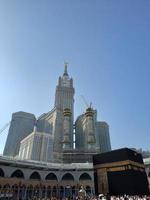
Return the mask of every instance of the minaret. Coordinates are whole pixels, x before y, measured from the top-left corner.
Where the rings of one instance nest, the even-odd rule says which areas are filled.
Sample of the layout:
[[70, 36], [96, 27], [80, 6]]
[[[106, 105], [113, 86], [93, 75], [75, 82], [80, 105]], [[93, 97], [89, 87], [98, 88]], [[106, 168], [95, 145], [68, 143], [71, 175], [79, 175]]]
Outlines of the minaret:
[[95, 134], [94, 119], [94, 113], [92, 108], [90, 107], [86, 109], [85, 118], [86, 116], [86, 126], [87, 142], [87, 149], [90, 150], [94, 150], [95, 148], [96, 143]]
[[70, 136], [71, 130], [71, 126], [70, 128], [71, 122], [70, 124], [71, 117], [71, 113], [70, 109], [66, 108], [65, 110], [64, 108], [63, 116], [64, 114], [63, 127], [63, 142], [62, 140], [63, 146], [63, 150], [69, 150], [71, 147], [71, 136], [70, 138], [71, 134]]

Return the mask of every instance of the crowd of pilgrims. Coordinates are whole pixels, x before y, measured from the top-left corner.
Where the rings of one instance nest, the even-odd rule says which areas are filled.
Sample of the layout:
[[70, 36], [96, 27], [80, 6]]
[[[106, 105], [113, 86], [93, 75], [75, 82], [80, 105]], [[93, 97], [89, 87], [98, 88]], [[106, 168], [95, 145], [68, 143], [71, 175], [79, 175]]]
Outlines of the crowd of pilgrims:
[[112, 196], [108, 194], [106, 195], [102, 194], [98, 194], [97, 196], [90, 193], [87, 193], [85, 189], [84, 189], [82, 185], [80, 189], [77, 193], [77, 195], [69, 193], [68, 192], [67, 197], [60, 197], [58, 198], [53, 196], [50, 198], [45, 197], [45, 198], [37, 196], [36, 193], [35, 193], [33, 197], [28, 198], [24, 197], [21, 198], [20, 196], [13, 196], [13, 193], [12, 196], [8, 195], [8, 197], [5, 193], [4, 197], [1, 192], [0, 195], [0, 200], [150, 200], [150, 194], [148, 195], [128, 195], [126, 194], [118, 196]]
[[150, 200], [150, 195], [135, 195], [133, 196], [129, 195], [115, 196], [103, 195], [101, 194], [97, 196], [91, 196], [93, 197], [86, 195], [85, 197], [77, 196], [71, 197], [65, 198], [67, 197], [61, 198], [52, 197], [50, 198], [40, 198], [35, 196], [31, 198], [24, 199], [20, 198], [19, 199], [17, 198], [18, 199], [11, 197], [0, 197], [0, 200]]

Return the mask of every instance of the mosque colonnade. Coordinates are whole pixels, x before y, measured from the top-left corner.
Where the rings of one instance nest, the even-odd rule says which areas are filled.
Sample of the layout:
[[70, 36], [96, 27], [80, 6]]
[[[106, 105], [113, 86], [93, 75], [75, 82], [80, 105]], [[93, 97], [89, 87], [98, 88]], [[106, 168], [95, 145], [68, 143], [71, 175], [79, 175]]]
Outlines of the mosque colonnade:
[[77, 194], [82, 184], [86, 191], [89, 195], [90, 195], [94, 193], [94, 189], [93, 172], [91, 171], [78, 171], [64, 170], [64, 171], [59, 169], [51, 170], [46, 170], [48, 169], [43, 170], [31, 169], [6, 166], [0, 166], [0, 195], [12, 195], [16, 197], [25, 199], [26, 198], [35, 196], [40, 197], [50, 197], [48, 198], [55, 197], [62, 197], [66, 196], [75, 195]]

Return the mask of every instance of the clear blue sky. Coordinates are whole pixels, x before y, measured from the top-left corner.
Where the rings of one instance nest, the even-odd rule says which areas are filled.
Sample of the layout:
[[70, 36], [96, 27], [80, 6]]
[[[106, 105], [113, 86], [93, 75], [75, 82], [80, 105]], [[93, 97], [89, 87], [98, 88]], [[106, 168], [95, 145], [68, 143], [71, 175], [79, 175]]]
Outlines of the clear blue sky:
[[[74, 86], [76, 91], [75, 98], [75, 116], [81, 114], [85, 109], [84, 103], [80, 97], [81, 94], [85, 96], [86, 100], [93, 103], [93, 107], [98, 110], [98, 120], [107, 121], [110, 126], [110, 132], [112, 147], [113, 149], [127, 146], [146, 149], [150, 149], [150, 43], [150, 0], [77, 0], [73, 1], [67, 0], [1, 0], [0, 3], [0, 128], [2, 128], [7, 122], [11, 120], [11, 113], [18, 111], [24, 111], [33, 113], [37, 116], [52, 109], [54, 102], [55, 87], [59, 76], [63, 73], [63, 63], [66, 59], [69, 63], [69, 74], [74, 78]], [[8, 129], [0, 137], [0, 153], [2, 153], [4, 146]]]

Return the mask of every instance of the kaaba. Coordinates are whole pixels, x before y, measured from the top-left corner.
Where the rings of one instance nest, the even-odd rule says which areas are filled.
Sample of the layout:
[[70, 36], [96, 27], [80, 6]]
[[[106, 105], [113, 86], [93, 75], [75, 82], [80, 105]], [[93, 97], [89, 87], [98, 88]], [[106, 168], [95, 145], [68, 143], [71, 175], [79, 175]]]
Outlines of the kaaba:
[[119, 149], [104, 153], [95, 155], [93, 157], [94, 175], [95, 189], [95, 193], [97, 194], [104, 193], [102, 194], [117, 195], [122, 195], [126, 194], [131, 195], [138, 195], [149, 194], [149, 191], [148, 182], [142, 157], [139, 153], [128, 148], [121, 148], [123, 149]]

